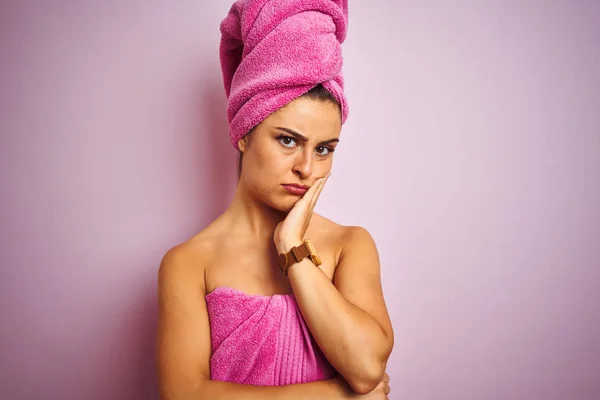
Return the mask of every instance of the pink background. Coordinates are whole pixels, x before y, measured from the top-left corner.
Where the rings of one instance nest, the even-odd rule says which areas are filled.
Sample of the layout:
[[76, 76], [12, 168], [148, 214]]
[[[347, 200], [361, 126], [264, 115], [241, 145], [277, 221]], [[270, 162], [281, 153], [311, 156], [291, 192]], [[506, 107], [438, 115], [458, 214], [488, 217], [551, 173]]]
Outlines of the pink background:
[[[515, 1], [461, 2], [350, 1], [350, 31], [345, 48], [347, 91], [352, 111], [336, 156], [334, 172], [317, 210], [341, 223], [363, 225], [372, 232], [380, 248], [385, 292], [397, 341], [389, 365], [394, 399], [429, 400], [600, 399], [600, 3], [593, 1]], [[166, 249], [196, 233], [227, 206], [235, 183], [235, 154], [228, 141], [218, 57], [219, 24], [231, 3], [226, 1], [145, 2], [121, 1], [62, 1], [3, 1], [0, 10], [0, 135], [0, 266], [0, 393], [4, 399], [157, 399], [154, 358], [157, 266]]]

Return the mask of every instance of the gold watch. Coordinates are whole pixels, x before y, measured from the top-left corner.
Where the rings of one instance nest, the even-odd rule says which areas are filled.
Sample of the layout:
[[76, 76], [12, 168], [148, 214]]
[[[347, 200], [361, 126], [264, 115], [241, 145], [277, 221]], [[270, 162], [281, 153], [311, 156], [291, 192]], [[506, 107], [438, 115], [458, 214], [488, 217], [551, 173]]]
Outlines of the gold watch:
[[313, 245], [307, 238], [301, 245], [294, 247], [287, 253], [279, 254], [278, 261], [279, 267], [286, 276], [288, 274], [288, 270], [290, 266], [303, 260], [304, 258], [309, 257], [315, 266], [321, 266], [321, 260], [317, 254], [315, 249]]

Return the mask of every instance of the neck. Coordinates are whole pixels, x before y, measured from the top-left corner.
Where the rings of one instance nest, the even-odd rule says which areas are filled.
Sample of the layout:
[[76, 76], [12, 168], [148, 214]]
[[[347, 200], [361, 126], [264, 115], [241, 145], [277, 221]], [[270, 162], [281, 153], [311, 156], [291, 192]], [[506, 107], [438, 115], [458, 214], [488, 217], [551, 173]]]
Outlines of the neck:
[[278, 223], [286, 217], [287, 213], [274, 209], [255, 197], [240, 180], [237, 186], [233, 200], [227, 211], [227, 212], [235, 223], [232, 228], [234, 232], [259, 241], [265, 240], [267, 238], [272, 241], [274, 231]]

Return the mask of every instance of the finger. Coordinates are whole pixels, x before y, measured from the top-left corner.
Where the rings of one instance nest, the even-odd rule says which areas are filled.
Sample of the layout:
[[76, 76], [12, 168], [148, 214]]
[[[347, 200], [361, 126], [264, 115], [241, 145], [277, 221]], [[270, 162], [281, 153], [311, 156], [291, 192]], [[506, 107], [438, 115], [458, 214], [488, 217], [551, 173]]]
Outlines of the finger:
[[315, 184], [316, 188], [316, 189], [312, 196], [310, 200], [310, 210], [314, 209], [314, 207], [324, 186], [324, 184], [326, 180], [326, 178], [322, 178]]
[[309, 207], [311, 203], [314, 196], [318, 189], [320, 183], [320, 179], [317, 179], [313, 184], [304, 194], [301, 198], [300, 201], [304, 201]]
[[321, 178], [320, 178], [316, 180], [315, 181], [306, 194], [305, 197], [309, 198], [312, 202], [312, 200], [323, 182], [327, 177], [328, 176]]
[[382, 380], [387, 383], [389, 383], [390, 379], [388, 374], [387, 373], [386, 371], [383, 376], [383, 379]]
[[322, 178], [321, 182], [319, 183], [315, 193], [312, 198], [311, 201], [311, 210], [315, 208], [314, 207], [328, 179], [331, 174], [331, 173], [326, 176], [327, 177]]
[[389, 394], [391, 390], [389, 385], [387, 383], [384, 387], [384, 394], [388, 395]]
[[310, 187], [308, 189], [300, 198], [295, 204], [296, 205], [300, 208], [301, 207], [310, 208], [312, 198], [314, 197], [314, 194], [318, 188], [319, 179], [318, 181], [317, 179], [314, 184]]

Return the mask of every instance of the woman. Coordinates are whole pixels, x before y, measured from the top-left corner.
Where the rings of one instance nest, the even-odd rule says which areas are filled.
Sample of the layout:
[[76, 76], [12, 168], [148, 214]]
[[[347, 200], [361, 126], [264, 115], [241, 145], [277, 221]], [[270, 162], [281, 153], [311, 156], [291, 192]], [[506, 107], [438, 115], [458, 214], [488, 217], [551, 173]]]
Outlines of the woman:
[[386, 399], [389, 389], [385, 365], [393, 347], [393, 333], [382, 292], [377, 251], [371, 236], [364, 228], [342, 226], [312, 212], [330, 174], [334, 152], [348, 111], [342, 89], [340, 43], [345, 39], [346, 1], [245, 0], [236, 2], [222, 25], [221, 58], [226, 91], [232, 144], [240, 151], [240, 173], [236, 193], [228, 209], [198, 235], [166, 252], [159, 271], [159, 312], [158, 357], [161, 394], [164, 399]]

